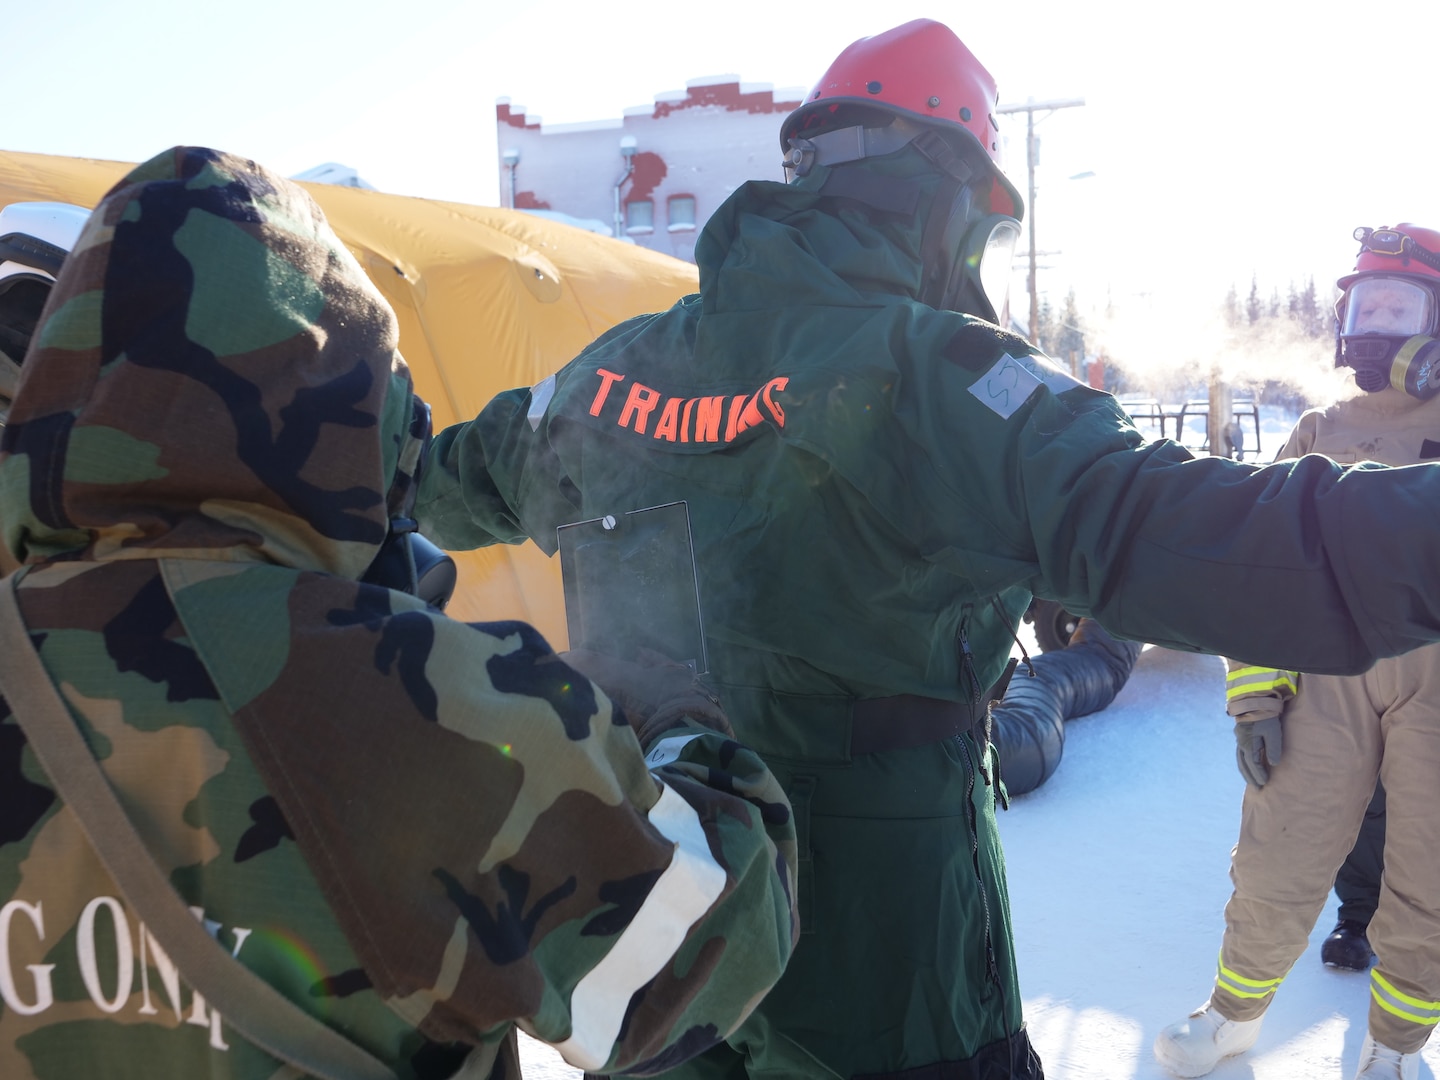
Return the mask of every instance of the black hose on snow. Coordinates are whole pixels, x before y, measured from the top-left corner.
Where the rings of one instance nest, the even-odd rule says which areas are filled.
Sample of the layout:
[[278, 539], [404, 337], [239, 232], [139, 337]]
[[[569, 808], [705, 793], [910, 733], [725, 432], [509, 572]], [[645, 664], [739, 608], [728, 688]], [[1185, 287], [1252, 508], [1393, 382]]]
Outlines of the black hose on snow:
[[1036, 789], [1054, 773], [1063, 753], [1065, 721], [1105, 709], [1127, 681], [1142, 648], [1140, 643], [1117, 640], [1090, 618], [1082, 618], [1067, 648], [1033, 656], [1035, 675], [1030, 678], [1023, 665], [1014, 674], [1002, 699], [991, 706], [992, 740], [999, 753], [1002, 777], [1009, 795], [1019, 795]]

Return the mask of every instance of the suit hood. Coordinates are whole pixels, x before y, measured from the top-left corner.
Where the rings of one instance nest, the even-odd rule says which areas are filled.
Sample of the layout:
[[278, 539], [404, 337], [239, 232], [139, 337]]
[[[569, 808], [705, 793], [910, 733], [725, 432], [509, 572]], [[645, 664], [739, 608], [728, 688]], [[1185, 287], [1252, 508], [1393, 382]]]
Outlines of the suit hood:
[[[778, 305], [871, 307], [918, 300], [923, 288], [922, 236], [942, 178], [919, 152], [908, 147], [886, 157], [839, 168], [820, 166], [792, 184], [755, 180], [744, 182], [711, 216], [697, 241], [695, 252], [706, 313], [764, 310]], [[865, 201], [867, 193], [884, 191], [886, 206]]]
[[398, 333], [394, 315], [303, 189], [247, 160], [204, 148], [176, 147], [135, 168], [102, 199], [60, 272], [30, 347], [0, 446], [0, 514], [6, 547], [23, 563], [64, 557], [93, 560], [165, 557], [257, 561], [359, 578], [373, 559], [388, 530], [387, 495], [394, 487], [414, 401], [408, 372], [396, 349]]

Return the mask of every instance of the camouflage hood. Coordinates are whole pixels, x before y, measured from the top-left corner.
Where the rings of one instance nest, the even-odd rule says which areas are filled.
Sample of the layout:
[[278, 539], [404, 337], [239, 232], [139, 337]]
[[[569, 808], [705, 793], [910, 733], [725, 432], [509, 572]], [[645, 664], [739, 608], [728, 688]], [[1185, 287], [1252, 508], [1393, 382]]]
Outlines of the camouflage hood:
[[397, 352], [394, 315], [303, 189], [244, 159], [207, 149], [177, 147], [136, 168], [108, 193], [92, 216], [57, 280], [31, 347], [0, 447], [0, 516], [6, 547], [24, 563], [62, 556], [99, 561], [159, 557], [270, 562], [354, 578], [364, 573], [388, 531], [387, 492], [394, 501], [418, 445], [407, 438], [413, 398], [408, 371]]

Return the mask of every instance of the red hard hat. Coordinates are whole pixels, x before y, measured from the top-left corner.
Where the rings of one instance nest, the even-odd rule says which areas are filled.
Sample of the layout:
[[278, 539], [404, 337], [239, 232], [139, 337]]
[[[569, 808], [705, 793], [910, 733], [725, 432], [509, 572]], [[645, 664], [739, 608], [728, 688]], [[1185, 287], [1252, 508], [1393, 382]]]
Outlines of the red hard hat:
[[1011, 200], [1018, 218], [1024, 201], [1002, 170], [998, 121], [994, 111], [999, 95], [993, 77], [955, 34], [941, 22], [919, 18], [878, 35], [860, 39], [843, 50], [807, 96], [804, 103], [787, 117], [780, 131], [781, 150], [789, 150], [789, 141], [842, 105], [866, 106], [906, 117], [982, 149], [996, 179]]
[[1376, 229], [1362, 228], [1355, 230], [1355, 237], [1362, 244], [1353, 272], [1340, 278], [1337, 283], [1341, 289], [1346, 289], [1364, 273], [1407, 274], [1440, 280], [1440, 232], [1407, 223], [1401, 223], [1395, 226]]

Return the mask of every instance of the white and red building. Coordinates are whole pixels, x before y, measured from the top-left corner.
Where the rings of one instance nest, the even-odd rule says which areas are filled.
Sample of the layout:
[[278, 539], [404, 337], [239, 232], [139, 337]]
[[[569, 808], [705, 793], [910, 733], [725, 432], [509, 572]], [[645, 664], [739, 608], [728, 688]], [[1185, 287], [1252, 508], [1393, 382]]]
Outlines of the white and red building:
[[775, 91], [767, 84], [743, 84], [733, 74], [691, 80], [683, 92], [656, 95], [653, 106], [626, 109], [621, 119], [545, 126], [502, 97], [496, 107], [501, 205], [552, 214], [691, 262], [698, 229], [739, 184], [748, 179], [783, 180], [778, 132], [783, 118], [801, 104], [804, 89]]

